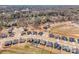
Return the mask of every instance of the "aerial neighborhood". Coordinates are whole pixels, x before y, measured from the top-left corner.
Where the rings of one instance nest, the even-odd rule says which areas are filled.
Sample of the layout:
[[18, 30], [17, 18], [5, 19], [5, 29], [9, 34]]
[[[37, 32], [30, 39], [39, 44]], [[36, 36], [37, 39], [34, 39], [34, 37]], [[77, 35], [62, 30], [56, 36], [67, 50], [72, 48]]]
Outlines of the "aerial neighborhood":
[[79, 54], [79, 6], [67, 6], [61, 5], [63, 6], [55, 5], [51, 5], [47, 6], [49, 5], [44, 6], [40, 5], [42, 6], [37, 5], [33, 6], [35, 5], [14, 5], [16, 6], [11, 5], [7, 6], [9, 5], [2, 5], [4, 6], [0, 6], [0, 54], [11, 53], [20, 54], [24, 53], [22, 54]]

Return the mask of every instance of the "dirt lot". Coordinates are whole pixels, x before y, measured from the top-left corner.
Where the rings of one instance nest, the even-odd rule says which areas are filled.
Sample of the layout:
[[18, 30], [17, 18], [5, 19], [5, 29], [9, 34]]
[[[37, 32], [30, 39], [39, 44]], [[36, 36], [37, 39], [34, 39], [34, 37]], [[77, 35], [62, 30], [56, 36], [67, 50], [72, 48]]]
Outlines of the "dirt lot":
[[[48, 51], [43, 49], [37, 48], [29, 44], [28, 46], [28, 44], [24, 45], [22, 44], [18, 46], [16, 45], [17, 46], [13, 46], [5, 50], [1, 51], [0, 50], [0, 54], [51, 54], [51, 52]], [[54, 53], [52, 53], [52, 54], [53, 54]]]
[[79, 38], [79, 27], [75, 26], [77, 24], [74, 24], [70, 22], [66, 22], [62, 24], [61, 22], [60, 24], [55, 26], [52, 28], [51, 27], [51, 32], [55, 33], [56, 34], [63, 35], [71, 37]]

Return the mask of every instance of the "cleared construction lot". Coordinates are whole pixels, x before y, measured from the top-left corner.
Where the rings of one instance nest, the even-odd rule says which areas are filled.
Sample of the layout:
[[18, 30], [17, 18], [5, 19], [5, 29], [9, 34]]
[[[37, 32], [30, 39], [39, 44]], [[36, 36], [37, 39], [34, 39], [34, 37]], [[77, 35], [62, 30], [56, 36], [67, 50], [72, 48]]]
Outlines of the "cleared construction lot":
[[0, 51], [0, 54], [52, 54], [48, 51], [43, 49], [37, 48], [29, 44], [30, 45], [26, 44], [27, 45], [22, 44], [18, 46], [16, 45], [11, 47], [5, 50]]
[[74, 25], [72, 22], [65, 22], [63, 23], [62, 23], [58, 24], [60, 23], [56, 24], [52, 29], [51, 27], [51, 31], [52, 33], [62, 35], [70, 37], [79, 38], [79, 28], [77, 24], [77, 27], [75, 23]]

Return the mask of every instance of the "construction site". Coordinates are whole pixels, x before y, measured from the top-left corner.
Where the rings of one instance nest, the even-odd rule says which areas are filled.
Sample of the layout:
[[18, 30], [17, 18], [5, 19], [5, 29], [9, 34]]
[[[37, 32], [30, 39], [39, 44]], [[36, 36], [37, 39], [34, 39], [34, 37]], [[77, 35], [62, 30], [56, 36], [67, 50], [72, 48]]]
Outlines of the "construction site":
[[[0, 14], [0, 54], [79, 54], [79, 23], [78, 25], [79, 16], [78, 18], [79, 12], [79, 8], [78, 8], [79, 6], [75, 7], [77, 6], [65, 6], [63, 7], [62, 5], [62, 8], [58, 6], [54, 6], [54, 9], [53, 6], [51, 6], [48, 8], [45, 7], [47, 6], [41, 7], [40, 5], [38, 9], [36, 6], [31, 6], [32, 8], [29, 7], [29, 8], [21, 6], [17, 7], [18, 6], [6, 6], [6, 11], [5, 8], [2, 8]], [[9, 9], [12, 8], [11, 10]]]

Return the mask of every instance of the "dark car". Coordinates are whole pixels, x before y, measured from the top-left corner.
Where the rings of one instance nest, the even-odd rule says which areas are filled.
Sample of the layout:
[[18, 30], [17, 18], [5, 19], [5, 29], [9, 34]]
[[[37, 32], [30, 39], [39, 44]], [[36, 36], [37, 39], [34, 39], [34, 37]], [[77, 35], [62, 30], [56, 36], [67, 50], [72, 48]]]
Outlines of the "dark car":
[[61, 50], [61, 45], [56, 42], [55, 44], [54, 42], [54, 48], [60, 50]]
[[18, 39], [16, 39], [12, 41], [13, 46], [14, 45], [18, 43]]
[[40, 40], [40, 45], [46, 45], [46, 41], [42, 40]]
[[5, 41], [4, 45], [5, 43], [5, 46], [9, 46], [12, 45], [12, 41]]
[[53, 43], [48, 41], [46, 43], [47, 48], [48, 47], [53, 47]]

